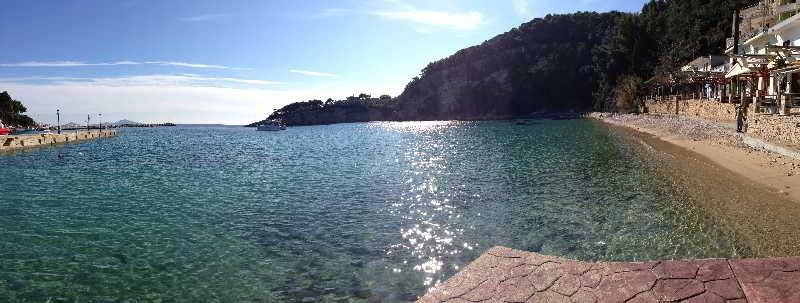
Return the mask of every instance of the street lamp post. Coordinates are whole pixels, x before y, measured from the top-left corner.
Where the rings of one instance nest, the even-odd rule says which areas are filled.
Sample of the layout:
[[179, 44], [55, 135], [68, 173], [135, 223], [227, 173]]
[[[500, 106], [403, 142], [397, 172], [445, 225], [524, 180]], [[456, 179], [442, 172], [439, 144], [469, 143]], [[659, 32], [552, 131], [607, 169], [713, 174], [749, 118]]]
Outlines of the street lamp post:
[[60, 111], [61, 110], [57, 109], [57, 133], [60, 134], [61, 134], [60, 116]]
[[90, 114], [87, 114], [87, 132], [90, 131]]
[[102, 124], [102, 114], [98, 114], [99, 115], [100, 123], [99, 125], [100, 129], [101, 134], [103, 129]]

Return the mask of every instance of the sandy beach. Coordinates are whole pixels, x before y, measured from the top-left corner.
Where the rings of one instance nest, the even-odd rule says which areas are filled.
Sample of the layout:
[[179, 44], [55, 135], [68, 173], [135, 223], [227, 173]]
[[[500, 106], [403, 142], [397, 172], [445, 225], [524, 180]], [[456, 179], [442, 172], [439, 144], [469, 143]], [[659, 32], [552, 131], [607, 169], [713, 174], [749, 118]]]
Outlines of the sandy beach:
[[698, 119], [665, 115], [595, 115], [594, 117], [609, 124], [638, 131], [638, 137], [659, 155], [656, 161], [670, 162], [659, 166], [687, 191], [716, 224], [722, 224], [739, 240], [751, 249], [749, 257], [775, 257], [800, 255], [800, 235], [795, 231], [800, 230], [800, 178], [800, 160], [748, 147], [743, 141], [743, 136], [736, 133], [732, 125]]

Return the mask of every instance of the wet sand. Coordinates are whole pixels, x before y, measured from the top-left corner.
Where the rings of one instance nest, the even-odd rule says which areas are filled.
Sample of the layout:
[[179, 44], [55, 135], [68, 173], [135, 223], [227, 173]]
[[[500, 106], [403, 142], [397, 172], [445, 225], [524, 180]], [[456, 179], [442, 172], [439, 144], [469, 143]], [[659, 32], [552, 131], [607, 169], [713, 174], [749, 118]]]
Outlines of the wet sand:
[[769, 153], [746, 148], [733, 130], [724, 125], [684, 118], [650, 116], [652, 115], [626, 116], [600, 119], [619, 131], [625, 132], [650, 148], [656, 168], [662, 171], [697, 203], [697, 209], [707, 215], [712, 223], [731, 233], [731, 237], [749, 249], [744, 257], [780, 257], [800, 255], [800, 177], [796, 172], [800, 172], [800, 161]]

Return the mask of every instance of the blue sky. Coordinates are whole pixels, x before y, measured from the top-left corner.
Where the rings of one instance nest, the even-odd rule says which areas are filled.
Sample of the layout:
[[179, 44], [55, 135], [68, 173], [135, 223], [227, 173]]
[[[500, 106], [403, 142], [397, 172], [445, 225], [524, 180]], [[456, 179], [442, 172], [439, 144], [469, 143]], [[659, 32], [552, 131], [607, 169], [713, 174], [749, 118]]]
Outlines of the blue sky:
[[0, 21], [0, 33], [4, 46], [0, 56], [0, 91], [5, 90], [28, 106], [30, 115], [38, 121], [54, 122], [56, 107], [62, 110], [62, 121], [84, 121], [87, 114], [102, 114], [105, 121], [125, 118], [145, 122], [205, 123], [243, 124], [262, 119], [274, 109], [289, 103], [314, 98], [341, 98], [360, 93], [398, 95], [409, 80], [430, 62], [443, 58], [460, 49], [477, 44], [530, 20], [548, 14], [581, 11], [639, 11], [645, 0], [449, 0], [427, 1], [399, 0], [284, 1], [252, 0], [119, 0], [57, 0], [47, 1], [1, 0], [4, 14]]

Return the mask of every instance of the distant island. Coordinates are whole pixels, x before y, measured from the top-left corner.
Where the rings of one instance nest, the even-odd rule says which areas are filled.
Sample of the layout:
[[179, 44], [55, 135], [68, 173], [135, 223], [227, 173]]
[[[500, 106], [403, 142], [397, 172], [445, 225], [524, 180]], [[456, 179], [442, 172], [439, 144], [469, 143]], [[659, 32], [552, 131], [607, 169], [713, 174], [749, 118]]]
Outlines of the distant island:
[[[266, 120], [278, 119], [291, 126], [371, 121], [458, 120], [501, 119], [523, 117], [542, 112], [579, 112], [592, 111], [629, 112], [633, 107], [631, 97], [639, 92], [645, 80], [657, 74], [669, 74], [678, 70], [682, 64], [699, 56], [722, 53], [728, 29], [732, 27], [732, 15], [735, 8], [754, 2], [745, 0], [671, 1], [651, 0], [638, 14], [617, 12], [600, 13], [590, 12], [547, 16], [533, 20], [476, 46], [463, 49], [448, 57], [431, 63], [409, 82], [400, 96], [376, 98], [363, 94], [342, 100], [312, 100], [293, 103], [275, 111]], [[265, 121], [258, 121], [247, 126], [257, 126]]]
[[327, 101], [315, 100], [292, 103], [274, 112], [265, 120], [246, 125], [246, 127], [253, 127], [261, 125], [270, 120], [280, 120], [290, 126], [361, 122], [391, 120], [396, 116], [393, 98], [387, 95], [380, 96], [379, 98], [374, 98], [367, 94], [363, 94], [356, 96], [350, 97], [344, 100], [338, 100], [328, 99]]

